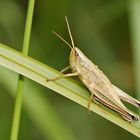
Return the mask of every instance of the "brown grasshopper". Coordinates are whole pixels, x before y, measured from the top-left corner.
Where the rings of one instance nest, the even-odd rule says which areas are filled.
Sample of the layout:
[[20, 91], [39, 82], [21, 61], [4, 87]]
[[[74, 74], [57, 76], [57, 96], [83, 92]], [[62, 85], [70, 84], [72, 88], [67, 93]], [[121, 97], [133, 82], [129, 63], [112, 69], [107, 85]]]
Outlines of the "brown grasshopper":
[[53, 33], [69, 46], [71, 49], [70, 57], [69, 58], [70, 66], [66, 67], [63, 72], [69, 68], [71, 68], [73, 73], [65, 74], [62, 76], [56, 77], [51, 79], [47, 79], [47, 81], [53, 81], [62, 78], [67, 77], [78, 76], [84, 85], [87, 87], [91, 94], [88, 106], [89, 111], [90, 109], [90, 104], [92, 100], [96, 102], [98, 102], [102, 104], [119, 113], [126, 121], [130, 122], [133, 120], [138, 120], [139, 118], [128, 110], [124, 105], [121, 100], [123, 100], [137, 107], [140, 107], [140, 102], [137, 100], [133, 98], [112, 84], [110, 81], [102, 71], [91, 61], [83, 54], [79, 48], [75, 47], [73, 39], [71, 33], [67, 17], [65, 17], [67, 26], [71, 41], [72, 45], [71, 45], [67, 42], [60, 36], [55, 32], [53, 32]]

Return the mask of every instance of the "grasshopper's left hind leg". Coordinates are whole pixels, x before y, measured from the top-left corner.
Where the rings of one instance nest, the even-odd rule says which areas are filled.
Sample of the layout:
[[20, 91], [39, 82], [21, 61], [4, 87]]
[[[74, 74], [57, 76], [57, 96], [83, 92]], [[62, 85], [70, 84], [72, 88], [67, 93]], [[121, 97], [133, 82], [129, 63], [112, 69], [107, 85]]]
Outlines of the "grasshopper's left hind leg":
[[88, 103], [88, 109], [90, 115], [90, 106], [93, 99], [94, 92], [93, 94], [92, 92]]
[[99, 105], [101, 105], [99, 102], [98, 98], [96, 97], [94, 93], [91, 93], [91, 94], [88, 104], [88, 110], [90, 115], [90, 106], [92, 102], [93, 100], [94, 102], [95, 103]]

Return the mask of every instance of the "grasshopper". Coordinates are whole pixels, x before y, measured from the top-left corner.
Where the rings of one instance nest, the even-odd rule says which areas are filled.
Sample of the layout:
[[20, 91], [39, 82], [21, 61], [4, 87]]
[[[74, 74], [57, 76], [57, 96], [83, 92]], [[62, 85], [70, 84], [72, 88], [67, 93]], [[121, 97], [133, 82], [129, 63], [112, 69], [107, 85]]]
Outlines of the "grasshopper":
[[52, 32], [58, 37], [65, 43], [69, 46], [71, 50], [69, 60], [70, 66], [66, 67], [62, 72], [66, 71], [69, 67], [70, 68], [72, 69], [72, 73], [65, 74], [61, 76], [52, 78], [53, 79], [48, 79], [45, 81], [53, 81], [57, 80], [61, 78], [67, 77], [78, 76], [84, 85], [86, 86], [90, 93], [91, 94], [90, 99], [88, 104], [88, 108], [90, 111], [90, 104], [92, 101], [92, 100], [96, 102], [104, 105], [120, 114], [122, 117], [124, 119], [129, 122], [131, 122], [134, 120], [138, 120], [139, 118], [127, 109], [122, 102], [122, 100], [127, 102], [137, 107], [140, 107], [140, 102], [127, 94], [112, 84], [105, 74], [91, 61], [87, 58], [79, 48], [75, 47], [72, 35], [70, 29], [69, 23], [67, 17], [65, 17], [66, 22], [69, 34], [71, 41], [71, 45], [66, 41], [59, 35], [55, 32]]

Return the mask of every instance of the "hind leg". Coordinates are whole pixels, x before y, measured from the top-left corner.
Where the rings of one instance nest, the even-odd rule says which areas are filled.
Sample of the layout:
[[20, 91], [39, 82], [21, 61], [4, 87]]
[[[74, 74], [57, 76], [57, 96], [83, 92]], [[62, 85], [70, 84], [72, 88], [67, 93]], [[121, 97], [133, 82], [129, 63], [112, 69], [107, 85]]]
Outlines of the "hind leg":
[[92, 92], [88, 103], [88, 114], [90, 114], [90, 106], [93, 99], [94, 92], [93, 94]]

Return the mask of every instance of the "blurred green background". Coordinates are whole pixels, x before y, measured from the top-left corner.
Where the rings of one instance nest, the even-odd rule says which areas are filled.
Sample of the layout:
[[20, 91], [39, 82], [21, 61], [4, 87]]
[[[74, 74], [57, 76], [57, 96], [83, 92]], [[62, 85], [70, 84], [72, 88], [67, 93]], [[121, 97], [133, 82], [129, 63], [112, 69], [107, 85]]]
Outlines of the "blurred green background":
[[[78, 47], [96, 64], [98, 65], [111, 80], [114, 84], [128, 92], [134, 97], [138, 96], [138, 92], [135, 80], [136, 82], [135, 65], [138, 64], [134, 61], [136, 52], [132, 45], [134, 40], [132, 35], [134, 34], [132, 25], [133, 25], [131, 9], [131, 1], [121, 0], [116, 1], [110, 0], [61, 0], [46, 0], [36, 1], [31, 37], [30, 50], [29, 55], [34, 58], [58, 70], [60, 70], [67, 66], [69, 62], [69, 57], [70, 49], [52, 34], [53, 30], [57, 32], [68, 41], [70, 41], [64, 17], [66, 15], [68, 17], [76, 47]], [[101, 140], [116, 140], [121, 139], [134, 140], [138, 138], [94, 113], [88, 114], [88, 110], [50, 90], [26, 78], [22, 115], [21, 113], [21, 119], [19, 135], [19, 140], [65, 140], [63, 139], [72, 140], [94, 140], [92, 139]], [[17, 50], [21, 51], [22, 47], [23, 36], [28, 2], [27, 0], [0, 0], [0, 42], [9, 46]], [[14, 105], [14, 96], [17, 83], [17, 74], [0, 66], [0, 140], [8, 140], [10, 136], [10, 132]]]

